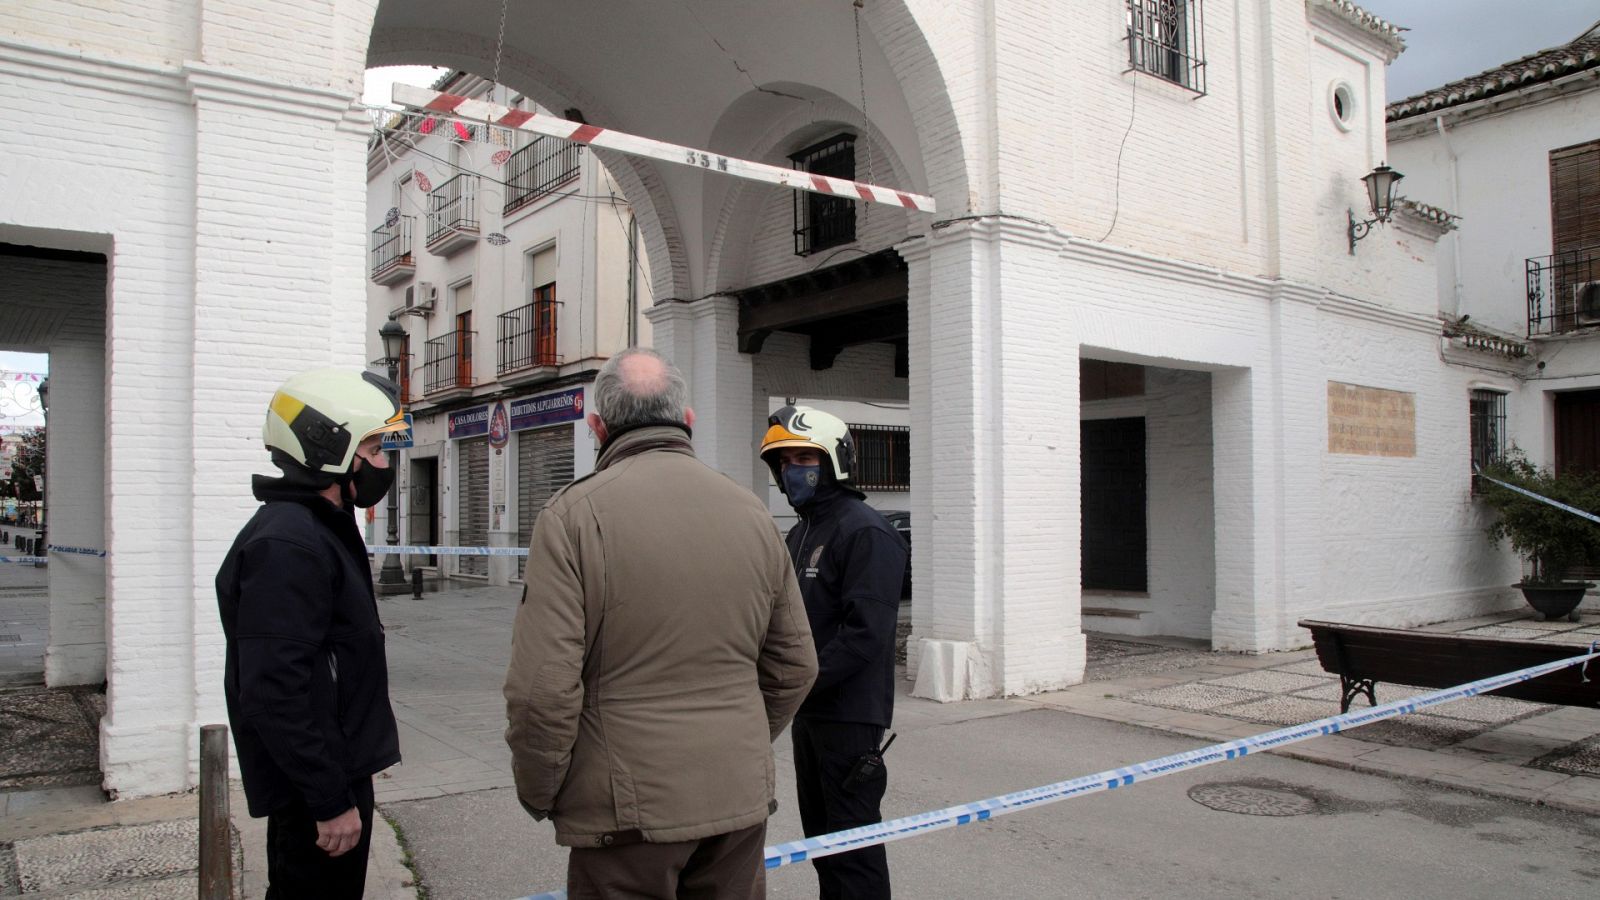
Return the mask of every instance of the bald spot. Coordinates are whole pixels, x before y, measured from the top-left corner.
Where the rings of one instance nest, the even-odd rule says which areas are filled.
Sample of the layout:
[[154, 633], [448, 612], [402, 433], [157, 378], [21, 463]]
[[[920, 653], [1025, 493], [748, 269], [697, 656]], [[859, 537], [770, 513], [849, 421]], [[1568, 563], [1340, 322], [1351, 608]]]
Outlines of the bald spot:
[[645, 354], [630, 355], [621, 360], [617, 372], [620, 381], [627, 393], [635, 397], [656, 397], [667, 391], [669, 386], [666, 367], [662, 360]]

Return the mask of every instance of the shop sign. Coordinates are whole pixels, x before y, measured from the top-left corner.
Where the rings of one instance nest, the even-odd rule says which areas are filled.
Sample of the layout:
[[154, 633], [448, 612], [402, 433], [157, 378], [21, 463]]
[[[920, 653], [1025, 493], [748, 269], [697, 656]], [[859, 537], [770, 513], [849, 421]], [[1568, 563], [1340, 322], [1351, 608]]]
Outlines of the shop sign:
[[447, 436], [451, 439], [484, 435], [489, 431], [490, 408], [485, 405], [449, 413], [447, 424]]
[[494, 404], [489, 423], [488, 435], [490, 446], [497, 450], [504, 448], [508, 441], [510, 430], [505, 405], [502, 401], [498, 401]]
[[510, 431], [518, 431], [584, 419], [584, 387], [575, 388], [513, 400], [510, 406]]

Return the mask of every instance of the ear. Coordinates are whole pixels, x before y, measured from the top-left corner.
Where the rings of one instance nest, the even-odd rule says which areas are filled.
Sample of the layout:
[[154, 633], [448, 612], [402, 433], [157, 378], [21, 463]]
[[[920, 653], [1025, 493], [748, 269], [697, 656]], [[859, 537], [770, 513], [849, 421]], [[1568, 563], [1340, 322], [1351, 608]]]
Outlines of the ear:
[[608, 438], [607, 431], [604, 424], [597, 414], [593, 413], [588, 413], [586, 417], [587, 424], [594, 433], [599, 443], [604, 444]]
[[688, 427], [692, 428], [694, 424], [696, 417], [692, 408], [686, 406], [685, 411], [685, 423]]

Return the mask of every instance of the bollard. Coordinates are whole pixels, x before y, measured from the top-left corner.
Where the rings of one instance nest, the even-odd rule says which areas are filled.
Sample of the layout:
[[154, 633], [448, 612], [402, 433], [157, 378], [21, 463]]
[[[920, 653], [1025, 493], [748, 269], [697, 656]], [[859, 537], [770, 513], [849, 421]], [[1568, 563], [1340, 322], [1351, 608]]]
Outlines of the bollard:
[[423, 574], [420, 568], [413, 568], [411, 573], [412, 589], [414, 599], [421, 600], [423, 593]]
[[200, 730], [199, 867], [199, 900], [230, 900], [233, 896], [233, 883], [230, 829], [228, 769], [228, 727], [221, 725], [205, 725]]

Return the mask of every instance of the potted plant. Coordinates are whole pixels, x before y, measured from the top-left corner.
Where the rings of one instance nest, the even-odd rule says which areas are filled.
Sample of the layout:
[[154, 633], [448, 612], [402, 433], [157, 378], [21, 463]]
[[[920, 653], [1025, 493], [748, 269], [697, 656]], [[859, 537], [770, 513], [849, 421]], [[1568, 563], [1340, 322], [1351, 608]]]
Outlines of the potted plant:
[[[1571, 569], [1600, 559], [1600, 526], [1582, 517], [1498, 485], [1486, 479], [1479, 479], [1480, 498], [1499, 515], [1487, 530], [1496, 545], [1503, 539], [1526, 561], [1526, 575], [1517, 586], [1532, 607], [1547, 620], [1566, 615], [1576, 621], [1576, 609], [1593, 583], [1568, 577]], [[1515, 448], [1485, 469], [1482, 474], [1585, 511], [1600, 510], [1600, 480], [1591, 475], [1559, 474], [1531, 463], [1523, 452]]]

